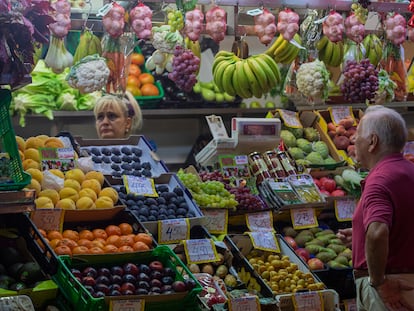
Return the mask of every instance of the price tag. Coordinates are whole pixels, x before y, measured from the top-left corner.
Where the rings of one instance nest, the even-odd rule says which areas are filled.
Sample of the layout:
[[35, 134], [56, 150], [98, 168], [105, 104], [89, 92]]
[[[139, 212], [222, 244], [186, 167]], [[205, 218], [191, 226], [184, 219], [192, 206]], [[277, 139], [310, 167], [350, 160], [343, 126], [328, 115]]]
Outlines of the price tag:
[[174, 219], [160, 220], [158, 228], [158, 242], [161, 244], [168, 244], [177, 243], [181, 241], [189, 238], [190, 229], [189, 222], [188, 218], [177, 218], [179, 219]]
[[278, 109], [277, 111], [279, 112], [280, 116], [282, 119], [284, 124], [289, 127], [296, 128], [303, 128], [303, 127], [302, 123], [301, 123], [297, 112], [291, 111], [290, 110]]
[[250, 231], [275, 231], [273, 225], [273, 216], [271, 211], [265, 211], [267, 212], [251, 213], [246, 214], [246, 224]]
[[334, 200], [335, 214], [338, 221], [348, 221], [352, 220], [352, 217], [357, 203], [355, 199], [350, 198]]
[[62, 171], [67, 171], [71, 169], [75, 168], [75, 161], [74, 163], [75, 152], [73, 148], [40, 148], [39, 150], [41, 161], [41, 166], [42, 170], [54, 169], [58, 169]]
[[260, 305], [258, 298], [258, 296], [254, 295], [248, 295], [250, 296], [245, 296], [237, 298], [229, 299], [228, 303], [229, 305], [229, 310], [232, 311], [259, 311], [261, 310]]
[[145, 300], [143, 299], [120, 299], [112, 300], [111, 298], [109, 308], [110, 311], [141, 311], [145, 310]]
[[140, 177], [131, 175], [123, 175], [123, 179], [125, 187], [126, 187], [127, 193], [135, 193], [139, 195], [147, 196], [152, 197], [158, 197], [158, 194], [155, 188], [154, 181], [153, 179], [144, 177]]
[[65, 210], [61, 209], [38, 209], [31, 213], [31, 218], [35, 225], [39, 228], [46, 230], [54, 230], [61, 231], [62, 227], [63, 227], [64, 213]]
[[345, 311], [357, 311], [357, 307], [355, 299], [349, 299], [347, 300], [343, 300], [345, 309]]
[[293, 299], [294, 309], [298, 311], [313, 311], [324, 310], [323, 305], [323, 301], [319, 292], [307, 292], [305, 293], [298, 293], [294, 294]]
[[220, 260], [218, 256], [216, 248], [214, 242], [210, 239], [193, 239], [189, 240], [185, 240], [184, 245], [187, 261], [187, 263], [195, 263], [195, 264], [211, 262], [219, 261]]
[[204, 209], [202, 210], [204, 217], [204, 225], [210, 233], [215, 234], [227, 234], [228, 218], [228, 210], [226, 209]]
[[330, 113], [332, 122], [336, 125], [338, 125], [341, 119], [342, 120], [343, 119], [351, 116], [353, 118], [352, 106], [335, 106], [334, 108], [332, 107], [329, 108]]
[[255, 231], [257, 232], [248, 232], [254, 248], [263, 250], [268, 251], [280, 253], [280, 248], [276, 235], [272, 232], [259, 232]]
[[296, 208], [290, 210], [291, 218], [293, 226], [296, 229], [300, 229], [316, 227], [318, 226], [318, 223], [314, 208], [300, 208], [296, 209]]
[[227, 179], [234, 178], [238, 180], [250, 177], [249, 167], [248, 162], [248, 157], [245, 155], [219, 155], [218, 160], [222, 174], [223, 174], [223, 178]]

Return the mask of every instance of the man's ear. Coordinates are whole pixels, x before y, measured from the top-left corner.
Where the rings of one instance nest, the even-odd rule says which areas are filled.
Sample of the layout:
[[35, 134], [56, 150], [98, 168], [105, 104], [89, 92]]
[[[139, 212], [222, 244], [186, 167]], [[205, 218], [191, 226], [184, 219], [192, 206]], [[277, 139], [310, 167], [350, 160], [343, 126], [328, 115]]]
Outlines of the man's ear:
[[372, 134], [369, 140], [369, 146], [368, 151], [371, 152], [377, 148], [378, 146], [378, 141], [379, 143], [378, 136], [376, 134]]

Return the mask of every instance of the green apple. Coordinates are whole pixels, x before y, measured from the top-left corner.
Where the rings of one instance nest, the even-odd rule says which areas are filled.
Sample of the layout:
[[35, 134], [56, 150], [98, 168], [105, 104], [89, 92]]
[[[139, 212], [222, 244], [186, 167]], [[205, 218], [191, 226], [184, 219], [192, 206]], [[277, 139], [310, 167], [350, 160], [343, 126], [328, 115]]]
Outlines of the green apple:
[[262, 105], [257, 101], [252, 101], [249, 106], [251, 108], [262, 108]]
[[212, 90], [214, 89], [214, 83], [213, 81], [207, 82], [200, 81], [199, 83], [202, 88], [206, 88]]
[[216, 102], [220, 102], [220, 103], [225, 101], [225, 98], [223, 93], [217, 93], [215, 94], [216, 98], [215, 97]]
[[193, 87], [193, 91], [198, 94], [201, 93], [202, 88], [199, 82], [196, 82], [194, 86]]
[[268, 108], [275, 108], [276, 104], [275, 103], [271, 101], [267, 101], [265, 104], [265, 107]]
[[202, 88], [201, 91], [202, 97], [207, 101], [215, 101], [216, 97], [216, 93], [213, 91], [207, 88]]
[[240, 108], [247, 108], [248, 106], [246, 102], [241, 102], [240, 104]]

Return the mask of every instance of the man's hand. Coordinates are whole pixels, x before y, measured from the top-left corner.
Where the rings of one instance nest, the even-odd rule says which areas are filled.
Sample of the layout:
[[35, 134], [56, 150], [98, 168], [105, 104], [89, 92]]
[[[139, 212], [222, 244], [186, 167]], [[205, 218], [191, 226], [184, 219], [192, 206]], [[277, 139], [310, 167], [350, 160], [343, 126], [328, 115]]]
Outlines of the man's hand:
[[376, 289], [383, 302], [388, 309], [392, 311], [396, 310], [401, 311], [414, 311], [414, 309], [408, 305], [400, 293], [405, 290], [413, 290], [414, 287], [403, 283], [401, 280], [388, 277], [385, 280], [381, 285], [376, 287]]
[[351, 248], [352, 244], [352, 228], [347, 228], [345, 229], [339, 229], [336, 235], [347, 247]]

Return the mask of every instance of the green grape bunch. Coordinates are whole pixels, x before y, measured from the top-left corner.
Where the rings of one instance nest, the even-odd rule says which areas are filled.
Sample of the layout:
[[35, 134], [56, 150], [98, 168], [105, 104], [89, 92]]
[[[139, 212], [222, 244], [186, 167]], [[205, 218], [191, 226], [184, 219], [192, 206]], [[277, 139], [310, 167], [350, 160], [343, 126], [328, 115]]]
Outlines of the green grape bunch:
[[184, 16], [181, 10], [170, 10], [167, 15], [168, 23], [168, 24], [170, 27], [171, 32], [175, 32], [176, 30], [181, 31], [184, 27]]

